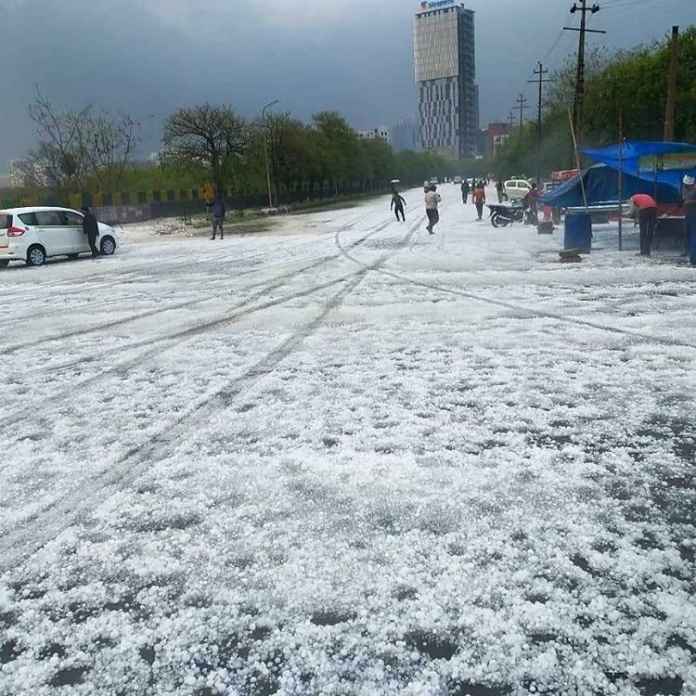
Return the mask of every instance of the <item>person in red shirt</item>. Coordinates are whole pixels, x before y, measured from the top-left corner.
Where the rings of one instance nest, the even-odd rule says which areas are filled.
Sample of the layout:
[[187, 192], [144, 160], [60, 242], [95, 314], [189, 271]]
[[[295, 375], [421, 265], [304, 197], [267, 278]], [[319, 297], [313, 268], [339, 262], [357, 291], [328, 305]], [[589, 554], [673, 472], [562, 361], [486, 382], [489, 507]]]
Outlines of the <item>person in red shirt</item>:
[[650, 256], [653, 238], [657, 220], [657, 203], [649, 194], [637, 194], [631, 197], [634, 217], [638, 220], [640, 232], [640, 254], [644, 256]]
[[529, 216], [525, 218], [525, 224], [538, 224], [538, 201], [540, 197], [540, 194], [536, 183], [533, 183], [530, 191], [524, 197], [523, 202], [527, 207], [529, 211]]
[[477, 212], [478, 216], [478, 220], [482, 220], [483, 210], [486, 199], [485, 190], [483, 181], [476, 182], [475, 188], [473, 194], [473, 201], [476, 207]]

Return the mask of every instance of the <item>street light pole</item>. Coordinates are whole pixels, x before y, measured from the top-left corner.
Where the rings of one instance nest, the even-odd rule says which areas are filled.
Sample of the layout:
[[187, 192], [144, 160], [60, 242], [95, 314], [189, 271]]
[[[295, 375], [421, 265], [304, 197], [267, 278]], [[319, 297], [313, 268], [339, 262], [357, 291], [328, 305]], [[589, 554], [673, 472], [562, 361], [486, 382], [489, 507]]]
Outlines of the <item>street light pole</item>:
[[[269, 208], [273, 208], [273, 204], [271, 180], [268, 146], [268, 130], [264, 137], [264, 152], [266, 173], [268, 196], [268, 200]], [[262, 110], [262, 121], [266, 126], [266, 111], [278, 103], [280, 102], [277, 99], [265, 105]]]

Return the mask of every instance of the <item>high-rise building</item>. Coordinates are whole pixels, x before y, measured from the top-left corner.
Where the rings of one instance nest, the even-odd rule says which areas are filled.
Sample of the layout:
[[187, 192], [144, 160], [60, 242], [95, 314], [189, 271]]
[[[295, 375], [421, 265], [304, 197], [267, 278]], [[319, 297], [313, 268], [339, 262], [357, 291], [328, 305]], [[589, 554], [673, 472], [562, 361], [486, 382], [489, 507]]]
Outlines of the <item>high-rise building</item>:
[[422, 2], [420, 10], [415, 15], [414, 38], [415, 77], [418, 90], [419, 138], [422, 149], [446, 152], [457, 158], [468, 158], [477, 154], [478, 98], [476, 81], [474, 12], [454, 0], [438, 0], [429, 2]]

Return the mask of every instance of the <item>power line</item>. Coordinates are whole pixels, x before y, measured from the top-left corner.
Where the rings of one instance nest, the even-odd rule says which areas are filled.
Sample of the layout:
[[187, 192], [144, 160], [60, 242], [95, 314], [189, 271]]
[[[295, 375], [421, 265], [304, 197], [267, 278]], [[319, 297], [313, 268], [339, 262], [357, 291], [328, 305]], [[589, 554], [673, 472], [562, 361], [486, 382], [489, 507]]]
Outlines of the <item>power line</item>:
[[610, 10], [623, 8], [623, 7], [640, 5], [653, 4], [657, 2], [661, 2], [663, 0], [613, 0], [613, 3], [609, 0], [604, 1], [602, 7], [603, 10]]

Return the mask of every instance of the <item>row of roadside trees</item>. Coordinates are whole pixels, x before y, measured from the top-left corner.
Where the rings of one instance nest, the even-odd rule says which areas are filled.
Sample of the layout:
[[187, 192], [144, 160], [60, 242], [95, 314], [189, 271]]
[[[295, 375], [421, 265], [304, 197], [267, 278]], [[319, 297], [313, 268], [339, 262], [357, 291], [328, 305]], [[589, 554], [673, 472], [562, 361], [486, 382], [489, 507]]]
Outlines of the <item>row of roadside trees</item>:
[[[583, 129], [583, 145], [600, 146], [618, 142], [620, 113], [623, 120], [623, 135], [629, 139], [662, 140], [667, 96], [671, 36], [658, 43], [612, 54], [597, 50], [588, 57]], [[544, 136], [541, 151], [541, 172], [547, 174], [553, 170], [575, 167], [567, 109], [572, 105], [575, 86], [575, 60], [572, 56], [554, 76], [547, 97], [542, 123]], [[696, 142], [696, 25], [682, 33], [679, 40], [679, 65], [675, 123], [675, 136], [677, 140]], [[491, 169], [504, 178], [537, 171], [537, 126], [535, 122], [526, 124], [520, 132], [518, 128], [505, 146], [499, 149], [497, 156], [490, 164]]]
[[231, 106], [206, 104], [178, 109], [164, 121], [161, 150], [155, 163], [137, 162], [140, 125], [129, 116], [111, 114], [88, 107], [78, 111], [60, 111], [39, 92], [28, 111], [36, 126], [38, 143], [21, 164], [25, 187], [20, 195], [48, 199], [65, 199], [84, 192], [110, 194], [191, 190], [209, 185], [241, 199], [263, 201], [267, 187], [266, 166], [270, 169], [274, 200], [281, 203], [311, 198], [318, 191], [325, 195], [383, 190], [392, 178], [398, 178], [406, 185], [414, 185], [434, 176], [440, 177], [461, 174], [462, 164], [435, 153], [410, 151], [395, 153], [387, 143], [378, 139], [361, 139], [341, 115], [335, 112], [320, 112], [307, 124], [289, 114], [272, 115], [262, 120], [247, 120], [238, 115]]

